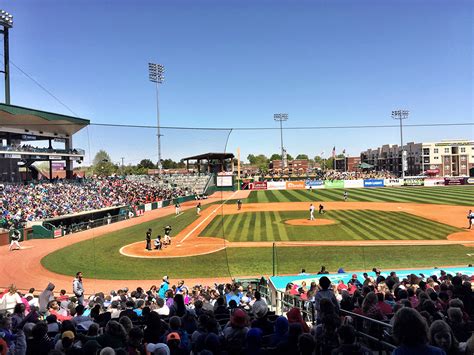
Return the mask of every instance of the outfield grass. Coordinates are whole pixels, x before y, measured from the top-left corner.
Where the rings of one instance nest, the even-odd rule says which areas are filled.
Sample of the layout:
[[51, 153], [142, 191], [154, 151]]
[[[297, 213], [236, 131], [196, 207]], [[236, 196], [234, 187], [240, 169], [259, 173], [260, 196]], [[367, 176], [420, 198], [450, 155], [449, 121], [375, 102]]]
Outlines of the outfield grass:
[[329, 211], [322, 215], [316, 214], [316, 218], [333, 219], [337, 224], [318, 226], [302, 226], [284, 224], [285, 220], [298, 219], [307, 219], [309, 212], [305, 211], [287, 211], [281, 212], [275, 211], [242, 213], [215, 217], [211, 223], [201, 232], [200, 236], [225, 238], [226, 240], [235, 242], [244, 241], [297, 241], [320, 240], [423, 240], [444, 239], [450, 234], [461, 231], [461, 229], [426, 219], [404, 212], [357, 210], [340, 210], [336, 211]]
[[[148, 259], [130, 258], [120, 255], [117, 248], [111, 248], [106, 240], [114, 237], [109, 236], [84, 242], [58, 251], [44, 258], [43, 265], [52, 271], [71, 276], [79, 269], [84, 272], [85, 278], [114, 279], [142, 279], [159, 280], [165, 274], [173, 278], [209, 278], [222, 276], [248, 276], [271, 275], [273, 265], [272, 248], [231, 248], [211, 254], [193, 257], [170, 259]], [[472, 248], [456, 245], [441, 246], [337, 247], [276, 247], [276, 269], [278, 274], [297, 274], [303, 267], [309, 272], [317, 272], [323, 264], [331, 272], [335, 272], [342, 266], [346, 271], [359, 270], [371, 270], [374, 266], [382, 269], [415, 268], [454, 265], [468, 265], [473, 259], [465, 254], [474, 252]]]
[[439, 187], [396, 187], [345, 189], [315, 189], [311, 191], [305, 190], [280, 190], [252, 191], [249, 197], [243, 202], [252, 203], [285, 202], [312, 201], [343, 201], [343, 192], [347, 191], [349, 195], [349, 201], [362, 202], [406, 202], [436, 204], [461, 205], [472, 206], [474, 199], [474, 186], [455, 186]]

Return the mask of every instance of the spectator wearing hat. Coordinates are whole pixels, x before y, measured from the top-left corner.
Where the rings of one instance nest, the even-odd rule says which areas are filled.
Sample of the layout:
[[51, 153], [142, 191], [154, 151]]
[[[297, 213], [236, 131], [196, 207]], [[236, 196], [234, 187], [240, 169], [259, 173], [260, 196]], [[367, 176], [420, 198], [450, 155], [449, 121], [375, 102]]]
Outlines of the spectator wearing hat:
[[349, 279], [349, 283], [353, 284], [354, 285], [358, 288], [361, 289], [363, 285], [362, 284], [358, 279], [357, 276], [357, 274], [352, 274], [352, 276], [350, 280]]
[[189, 354], [186, 350], [181, 347], [181, 338], [178, 332], [173, 332], [168, 334], [166, 338], [166, 342], [170, 350], [170, 354], [173, 355], [180, 355]]
[[147, 352], [154, 355], [169, 355], [171, 354], [168, 345], [167, 345], [163, 343], [148, 343], [146, 347]]
[[268, 306], [264, 301], [260, 300], [261, 301], [256, 301], [252, 307], [252, 312], [255, 316], [255, 320], [253, 320], [251, 324], [251, 328], [259, 328], [263, 332], [263, 336], [268, 335], [273, 333], [274, 326], [273, 322], [268, 320]]
[[248, 316], [243, 310], [239, 309], [235, 309], [230, 319], [230, 321], [223, 330], [223, 334], [226, 347], [231, 353], [238, 351], [244, 348], [246, 339], [246, 336], [249, 329], [248, 326]]
[[308, 326], [304, 320], [301, 314], [301, 310], [297, 307], [293, 307], [287, 312], [287, 316], [289, 324], [298, 324], [300, 325], [303, 332], [304, 333], [309, 333], [310, 330]]

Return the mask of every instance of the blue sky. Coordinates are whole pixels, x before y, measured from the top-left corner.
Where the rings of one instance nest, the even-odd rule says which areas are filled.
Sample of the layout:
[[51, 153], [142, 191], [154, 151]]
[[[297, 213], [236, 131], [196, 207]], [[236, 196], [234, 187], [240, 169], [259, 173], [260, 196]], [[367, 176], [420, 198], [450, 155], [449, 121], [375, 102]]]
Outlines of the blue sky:
[[[280, 1], [181, 1], [24, 0], [20, 1], [4, 0], [1, 7], [14, 15], [15, 26], [10, 34], [11, 60], [45, 86], [78, 114], [96, 123], [107, 123], [156, 125], [156, 105], [154, 85], [148, 81], [147, 64], [150, 60], [166, 67], [165, 82], [160, 88], [161, 122], [163, 126], [223, 127], [276, 127], [272, 114], [287, 111], [290, 118], [286, 126], [364, 125], [391, 124], [390, 110], [403, 107], [411, 111], [409, 123], [473, 122], [473, 2], [468, 0]], [[163, 130], [163, 157], [176, 159], [207, 151], [235, 151], [239, 146], [244, 158], [250, 153], [270, 154], [280, 150], [279, 131], [233, 131], [226, 146], [227, 132]], [[328, 156], [333, 146], [354, 155], [367, 148], [399, 141], [399, 129], [336, 130], [288, 131], [283, 134], [289, 154], [305, 153], [313, 156], [324, 151]], [[92, 156], [99, 149], [110, 151], [114, 162], [125, 156], [125, 163], [135, 163], [142, 158], [156, 159], [156, 133], [151, 129], [90, 128], [77, 136], [76, 145], [87, 150]], [[12, 67], [12, 104], [69, 114], [67, 110]], [[429, 141], [453, 138], [474, 138], [473, 127], [406, 128], [404, 141]]]

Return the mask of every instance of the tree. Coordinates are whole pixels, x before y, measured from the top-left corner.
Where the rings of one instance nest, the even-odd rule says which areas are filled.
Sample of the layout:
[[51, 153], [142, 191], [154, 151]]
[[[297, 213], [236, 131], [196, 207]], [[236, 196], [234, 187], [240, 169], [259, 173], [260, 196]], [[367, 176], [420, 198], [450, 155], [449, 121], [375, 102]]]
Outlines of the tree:
[[315, 156], [314, 158], [314, 162], [317, 163], [321, 164], [323, 160], [324, 159], [320, 156]]
[[93, 160], [93, 166], [96, 166], [101, 163], [107, 162], [111, 162], [111, 159], [109, 154], [104, 150], [99, 150], [96, 154]]
[[142, 159], [138, 165], [136, 166], [141, 168], [152, 169], [156, 167], [156, 165], [149, 159]]
[[281, 159], [281, 154], [277, 154], [275, 153], [274, 155], [273, 153], [269, 159], [271, 161], [277, 160], [281, 160], [282, 158]]
[[296, 159], [309, 160], [309, 158], [307, 154], [298, 154], [296, 157]]

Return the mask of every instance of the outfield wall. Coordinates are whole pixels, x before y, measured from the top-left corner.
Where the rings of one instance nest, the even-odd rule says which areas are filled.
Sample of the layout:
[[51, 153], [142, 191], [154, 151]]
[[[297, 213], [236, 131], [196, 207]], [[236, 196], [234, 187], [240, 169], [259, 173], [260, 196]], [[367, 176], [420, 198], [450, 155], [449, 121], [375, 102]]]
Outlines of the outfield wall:
[[308, 180], [276, 181], [255, 181], [243, 183], [240, 188], [243, 190], [304, 190], [341, 188], [345, 189], [354, 188], [370, 188], [389, 187], [412, 186], [441, 186], [464, 185], [474, 185], [474, 178], [462, 177], [426, 178], [425, 177], [412, 177], [385, 179], [369, 179], [347, 180]]

